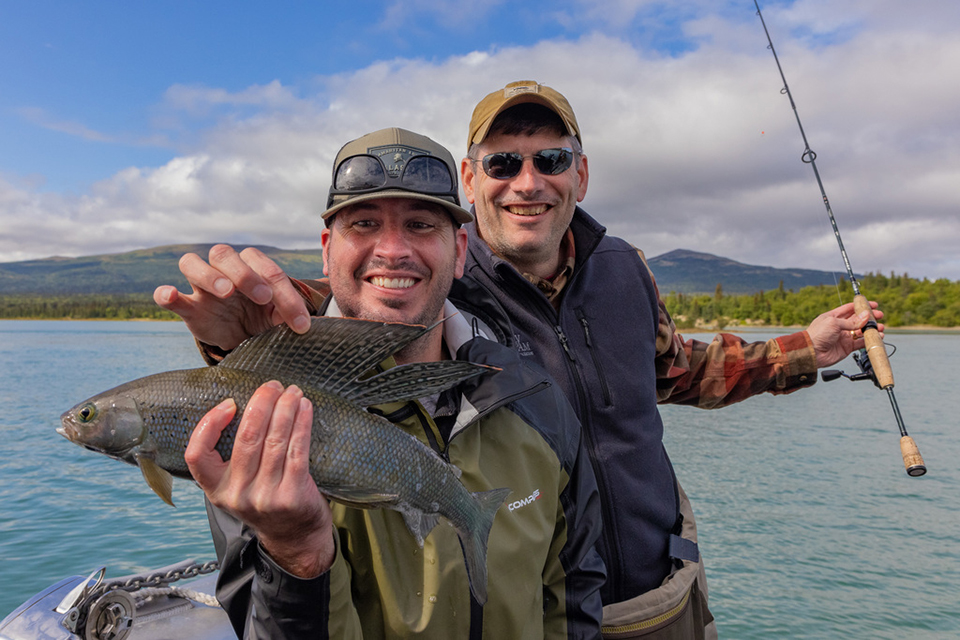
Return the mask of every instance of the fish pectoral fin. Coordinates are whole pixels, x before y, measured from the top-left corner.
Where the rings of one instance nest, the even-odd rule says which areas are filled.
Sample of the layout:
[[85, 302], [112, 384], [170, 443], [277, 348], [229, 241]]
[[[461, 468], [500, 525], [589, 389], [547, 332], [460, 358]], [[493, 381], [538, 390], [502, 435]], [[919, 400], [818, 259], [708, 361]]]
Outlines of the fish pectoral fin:
[[372, 493], [356, 487], [340, 486], [335, 487], [325, 486], [320, 488], [322, 492], [331, 498], [347, 506], [366, 509], [379, 508], [392, 508], [399, 499], [399, 494], [377, 493]]
[[150, 487], [163, 501], [172, 506], [175, 506], [172, 500], [172, 490], [173, 478], [171, 474], [162, 468], [150, 457], [140, 455], [137, 458], [138, 464], [145, 480]]
[[422, 549], [426, 537], [433, 529], [439, 521], [439, 514], [426, 514], [412, 507], [406, 506], [397, 509], [401, 514], [407, 526], [411, 533], [416, 539]]

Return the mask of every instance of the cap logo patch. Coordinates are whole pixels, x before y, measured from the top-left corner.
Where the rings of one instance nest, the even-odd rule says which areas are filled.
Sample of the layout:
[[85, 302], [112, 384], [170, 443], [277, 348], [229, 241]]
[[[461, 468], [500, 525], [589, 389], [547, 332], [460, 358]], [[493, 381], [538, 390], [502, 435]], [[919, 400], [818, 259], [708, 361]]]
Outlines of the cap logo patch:
[[414, 156], [425, 155], [432, 155], [429, 151], [403, 145], [384, 145], [366, 149], [368, 154], [378, 157], [381, 161], [391, 177], [395, 178], [400, 176], [407, 161]]
[[516, 95], [524, 93], [540, 93], [540, 84], [526, 84], [528, 85], [523, 85], [508, 87], [504, 88], [504, 98], [508, 99]]

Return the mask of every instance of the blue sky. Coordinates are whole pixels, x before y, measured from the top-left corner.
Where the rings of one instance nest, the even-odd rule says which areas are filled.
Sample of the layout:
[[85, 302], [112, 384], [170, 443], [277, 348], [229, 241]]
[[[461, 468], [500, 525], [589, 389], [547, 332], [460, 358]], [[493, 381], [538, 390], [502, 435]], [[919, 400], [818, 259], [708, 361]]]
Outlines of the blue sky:
[[[44, 190], [79, 190], [124, 166], [162, 164], [214, 118], [228, 114], [216, 110], [187, 119], [172, 117], [162, 98], [171, 86], [216, 87], [230, 93], [275, 81], [309, 95], [316, 77], [354, 72], [378, 61], [405, 58], [432, 60], [551, 39], [576, 38], [596, 27], [645, 44], [669, 55], [695, 45], [675, 29], [679, 17], [694, 10], [693, 6], [667, 10], [661, 7], [641, 8], [626, 24], [614, 26], [601, 16], [592, 16], [576, 3], [535, 3], [516, 9], [501, 2], [466, 9], [453, 2], [237, 2], [39, 2], [5, 3], [0, 28], [0, 55], [11, 63], [0, 70], [3, 152], [2, 172], [42, 176]], [[228, 115], [242, 115], [234, 104]]]
[[[610, 229], [654, 255], [677, 248], [700, 250], [755, 264], [842, 269], [811, 171], [798, 160], [802, 144], [752, 2], [614, 0], [468, 4], [443, 0], [332, 3], [184, 2], [40, 2], [0, 2], [0, 217], [0, 262], [60, 255], [86, 255], [183, 242], [255, 242], [291, 248], [316, 246], [333, 153], [350, 138], [384, 126], [402, 126], [428, 134], [462, 156], [467, 121], [476, 101], [511, 80], [534, 78], [567, 94], [579, 117], [591, 166], [591, 187], [583, 206]], [[960, 160], [956, 156], [960, 91], [950, 81], [960, 61], [960, 10], [952, 2], [929, 0], [906, 6], [893, 0], [798, 0], [761, 3], [856, 269], [960, 279], [960, 196]]]

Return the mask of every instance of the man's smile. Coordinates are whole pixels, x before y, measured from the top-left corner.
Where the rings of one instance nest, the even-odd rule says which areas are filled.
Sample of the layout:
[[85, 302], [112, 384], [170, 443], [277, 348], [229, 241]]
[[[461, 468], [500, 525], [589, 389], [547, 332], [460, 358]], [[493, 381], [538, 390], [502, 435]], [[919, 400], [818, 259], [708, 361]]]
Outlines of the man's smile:
[[399, 277], [371, 276], [367, 280], [371, 285], [389, 289], [405, 289], [413, 287], [416, 283], [415, 278], [405, 277]]
[[503, 206], [506, 210], [515, 215], [526, 216], [537, 216], [547, 211], [550, 207], [545, 204], [527, 205], [515, 204]]

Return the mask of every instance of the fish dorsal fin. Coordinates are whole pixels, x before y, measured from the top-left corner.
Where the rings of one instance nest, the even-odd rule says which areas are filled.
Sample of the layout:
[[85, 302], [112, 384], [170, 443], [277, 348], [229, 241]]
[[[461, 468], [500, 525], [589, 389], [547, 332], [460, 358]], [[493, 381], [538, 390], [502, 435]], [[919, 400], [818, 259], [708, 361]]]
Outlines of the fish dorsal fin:
[[157, 464], [152, 457], [141, 455], [137, 459], [139, 467], [145, 480], [152, 490], [165, 502], [171, 506], [175, 506], [172, 500], [172, 489], [173, 479], [172, 475]]
[[442, 391], [462, 381], [484, 373], [500, 371], [498, 368], [461, 361], [440, 361], [436, 362], [414, 363], [394, 367], [361, 382], [346, 390], [343, 398], [362, 407], [367, 407], [390, 402], [416, 399]]
[[345, 389], [352, 387], [360, 376], [428, 330], [423, 326], [345, 318], [316, 317], [311, 319], [311, 328], [304, 334], [298, 334], [285, 325], [279, 325], [244, 341], [217, 366], [251, 371], [322, 389], [331, 393], [345, 395]]

